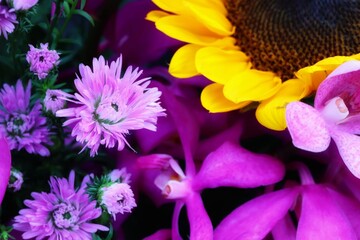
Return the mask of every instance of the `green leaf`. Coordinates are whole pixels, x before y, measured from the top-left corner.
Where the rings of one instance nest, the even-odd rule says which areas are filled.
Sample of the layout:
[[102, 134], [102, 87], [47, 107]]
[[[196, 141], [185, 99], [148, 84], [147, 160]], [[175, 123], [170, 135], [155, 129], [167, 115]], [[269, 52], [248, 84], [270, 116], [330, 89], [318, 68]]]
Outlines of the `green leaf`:
[[64, 2], [63, 5], [64, 12], [66, 16], [68, 16], [70, 12], [70, 7], [68, 2]]
[[76, 9], [75, 11], [74, 9], [74, 14], [77, 14], [82, 16], [88, 20], [92, 25], [92, 26], [96, 26], [95, 25], [93, 18], [86, 12], [82, 10]]

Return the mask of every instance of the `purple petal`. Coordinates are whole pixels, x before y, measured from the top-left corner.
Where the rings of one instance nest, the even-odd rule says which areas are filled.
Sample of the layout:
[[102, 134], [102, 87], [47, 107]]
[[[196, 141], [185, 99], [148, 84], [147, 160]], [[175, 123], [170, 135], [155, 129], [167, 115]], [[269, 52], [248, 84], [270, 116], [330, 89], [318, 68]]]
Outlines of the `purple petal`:
[[5, 138], [1, 138], [0, 141], [0, 151], [1, 155], [0, 162], [0, 205], [2, 201], [6, 191], [10, 175], [11, 163], [11, 153], [7, 142]]
[[327, 149], [330, 143], [331, 139], [326, 123], [317, 110], [308, 105], [301, 102], [296, 101], [288, 104], [286, 108], [286, 120], [289, 131], [293, 141], [293, 145], [301, 149], [313, 152], [321, 152]]
[[326, 102], [334, 97], [338, 96], [342, 96], [345, 92], [349, 93], [353, 93], [355, 94], [359, 92], [360, 85], [358, 84], [358, 80], [360, 76], [360, 61], [348, 61], [341, 65], [330, 74], [318, 87], [314, 103], [315, 109], [320, 109], [324, 106]]
[[190, 226], [190, 239], [199, 240], [212, 240], [213, 238], [213, 229], [211, 221], [204, 207], [200, 194], [196, 193], [195, 193], [191, 195], [186, 199], [186, 205]]
[[331, 135], [337, 146], [340, 155], [348, 169], [350, 170], [352, 174], [358, 178], [360, 178], [360, 147], [359, 149], [360, 143], [360, 137], [355, 135], [354, 135], [344, 132], [336, 130], [332, 130]]
[[279, 221], [275, 226], [272, 231], [272, 233], [274, 240], [295, 240], [296, 238], [296, 230], [294, 225], [289, 214], [288, 213], [285, 217], [280, 220]]
[[329, 193], [324, 187], [314, 185], [310, 185], [303, 188], [303, 193], [301, 213], [298, 225], [297, 235], [296, 239], [300, 240], [319, 239], [325, 239], [329, 240], [336, 239], [347, 239], [345, 240], [357, 239], [355, 234], [349, 221]]
[[207, 156], [207, 157], [204, 161], [200, 170], [193, 181], [194, 189], [214, 188], [222, 186], [227, 186], [243, 188], [254, 187], [276, 183], [282, 179], [285, 171], [282, 163], [276, 159], [268, 155], [253, 153], [243, 148], [237, 144], [229, 142], [226, 142], [216, 150]]
[[173, 240], [180, 240], [182, 239], [179, 233], [178, 224], [178, 222], [181, 210], [184, 205], [185, 204], [181, 201], [177, 201], [175, 204], [174, 212], [172, 218], [172, 226], [171, 235]]
[[159, 230], [153, 234], [143, 239], [144, 240], [171, 240], [171, 230], [169, 229], [161, 229]]
[[242, 205], [235, 210], [224, 219], [222, 221], [215, 230], [214, 235], [214, 239], [263, 239], [270, 232], [277, 222], [285, 216], [290, 208], [293, 204], [298, 194], [298, 188], [289, 188], [263, 195], [252, 200]]

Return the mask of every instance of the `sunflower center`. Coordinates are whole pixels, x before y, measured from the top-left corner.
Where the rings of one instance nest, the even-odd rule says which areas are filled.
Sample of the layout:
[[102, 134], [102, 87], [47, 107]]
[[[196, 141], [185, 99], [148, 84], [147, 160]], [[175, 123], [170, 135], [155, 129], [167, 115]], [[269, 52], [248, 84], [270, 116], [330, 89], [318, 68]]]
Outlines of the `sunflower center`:
[[234, 35], [237, 39], [237, 44], [243, 52], [249, 56], [253, 65], [256, 69], [275, 72], [284, 80], [294, 77], [294, 73], [301, 68], [311, 65], [327, 57], [339, 55], [347, 56], [360, 52], [360, 0], [354, 0], [240, 0], [226, 0], [225, 4], [228, 11], [228, 18], [237, 29]]

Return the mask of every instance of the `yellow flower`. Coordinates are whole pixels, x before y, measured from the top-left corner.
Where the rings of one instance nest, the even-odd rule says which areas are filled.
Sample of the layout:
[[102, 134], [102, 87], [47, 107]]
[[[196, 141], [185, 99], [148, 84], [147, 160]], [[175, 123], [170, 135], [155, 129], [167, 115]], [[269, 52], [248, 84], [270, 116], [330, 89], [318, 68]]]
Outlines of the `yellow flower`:
[[[358, 52], [360, 40], [357, 36], [360, 29], [356, 29], [356, 17], [352, 20], [352, 13], [357, 17], [357, 6], [339, 1], [326, 3], [327, 9], [323, 8], [321, 1], [308, 4], [301, 0], [288, 2], [277, 0], [262, 1], [256, 0], [152, 0], [161, 10], [152, 11], [147, 15], [147, 19], [154, 22], [157, 29], [169, 36], [184, 42], [184, 46], [177, 50], [170, 62], [169, 71], [173, 76], [180, 78], [186, 78], [198, 75], [202, 75], [214, 82], [204, 88], [201, 94], [202, 105], [211, 112], [226, 112], [242, 108], [253, 102], [260, 102], [255, 115], [262, 125], [275, 130], [282, 130], [286, 129], [285, 116], [285, 107], [287, 103], [309, 96], [329, 73], [342, 63], [352, 59], [359, 59], [360, 55], [352, 55]], [[345, 15], [337, 20], [332, 16], [339, 15], [339, 9], [344, 9]], [[344, 31], [347, 25], [353, 26], [348, 32]]]

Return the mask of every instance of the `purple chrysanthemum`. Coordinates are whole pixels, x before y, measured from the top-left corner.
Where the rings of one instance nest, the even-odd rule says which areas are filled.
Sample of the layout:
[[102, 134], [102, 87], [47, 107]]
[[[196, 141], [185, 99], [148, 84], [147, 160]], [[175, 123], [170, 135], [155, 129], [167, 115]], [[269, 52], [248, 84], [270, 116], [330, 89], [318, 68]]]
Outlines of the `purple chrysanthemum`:
[[41, 104], [36, 102], [32, 109], [29, 105], [30, 101], [31, 81], [28, 84], [25, 90], [20, 80], [18, 80], [15, 87], [4, 84], [3, 88], [0, 92], [0, 135], [4, 136], [7, 138], [10, 148], [20, 150], [24, 148], [28, 153], [36, 153], [42, 156], [47, 156], [50, 154], [48, 149], [43, 144], [52, 144], [49, 137], [50, 133], [46, 125], [46, 118], [41, 115]]
[[142, 72], [129, 66], [124, 74], [121, 78], [121, 71], [122, 61], [121, 57], [109, 65], [102, 56], [98, 59], [93, 58], [93, 71], [89, 66], [79, 65], [80, 74], [75, 81], [75, 85], [79, 93], [76, 93], [73, 98], [68, 100], [77, 104], [80, 106], [57, 111], [57, 116], [71, 118], [64, 123], [64, 127], [73, 123], [72, 136], [76, 136], [76, 140], [91, 149], [91, 156], [95, 155], [100, 145], [104, 145], [108, 148], [112, 148], [117, 144], [118, 150], [122, 150], [127, 142], [124, 135], [129, 133], [129, 130], [147, 129], [155, 131], [156, 127], [157, 117], [165, 115], [164, 110], [160, 105], [159, 100], [161, 93], [157, 88], [147, 88], [150, 83], [149, 78], [137, 80]]
[[111, 181], [114, 182], [126, 183], [129, 184], [131, 182], [130, 177], [131, 179], [131, 174], [127, 172], [126, 168], [121, 168], [123, 169], [115, 169], [111, 171], [108, 175]]
[[74, 173], [72, 170], [68, 180], [64, 178], [56, 178], [52, 177], [50, 180], [51, 193], [32, 193], [33, 200], [25, 200], [25, 204], [28, 208], [20, 210], [19, 215], [15, 219], [14, 229], [24, 232], [21, 236], [25, 239], [35, 238], [39, 240], [44, 239], [54, 240], [65, 239], [79, 239], [88, 240], [92, 239], [92, 234], [99, 230], [108, 232], [108, 228], [102, 225], [91, 223], [91, 221], [97, 218], [101, 215], [101, 209], [96, 207], [96, 201], [90, 201], [88, 196], [85, 192], [86, 180], [85, 178], [79, 190], [74, 189]]
[[124, 183], [117, 183], [117, 182], [107, 187], [104, 187], [100, 190], [104, 193], [102, 193], [101, 204], [107, 209], [108, 213], [112, 215], [115, 220], [116, 218], [116, 214], [119, 213], [123, 214], [127, 212], [131, 212], [131, 209], [137, 206], [135, 202], [134, 196], [133, 192], [128, 184]]
[[66, 93], [61, 90], [52, 90], [48, 89], [46, 92], [46, 94], [44, 100], [44, 105], [46, 110], [51, 112], [55, 114], [56, 112], [57, 111], [61, 109], [65, 106], [65, 102], [66, 96], [68, 96], [70, 95]]
[[36, 75], [37, 75], [39, 79], [43, 79], [47, 77], [48, 73], [59, 63], [59, 54], [54, 50], [49, 50], [48, 47], [48, 43], [44, 43], [46, 44], [40, 44], [40, 49], [33, 47], [35, 46], [29, 45], [30, 49], [27, 53], [26, 58], [27, 61], [30, 65], [30, 71], [31, 71]]
[[8, 33], [12, 33], [13, 32], [15, 28], [15, 24], [18, 23], [16, 19], [15, 9], [10, 9], [6, 6], [0, 5], [0, 37], [2, 34], [5, 38], [6, 40], [8, 37]]
[[10, 189], [12, 188], [14, 192], [19, 191], [21, 189], [23, 182], [23, 176], [22, 172], [21, 172], [14, 168], [11, 169], [9, 184], [8, 182], [8, 188]]

